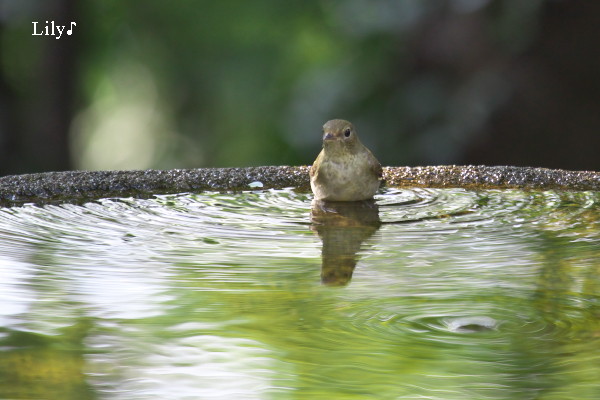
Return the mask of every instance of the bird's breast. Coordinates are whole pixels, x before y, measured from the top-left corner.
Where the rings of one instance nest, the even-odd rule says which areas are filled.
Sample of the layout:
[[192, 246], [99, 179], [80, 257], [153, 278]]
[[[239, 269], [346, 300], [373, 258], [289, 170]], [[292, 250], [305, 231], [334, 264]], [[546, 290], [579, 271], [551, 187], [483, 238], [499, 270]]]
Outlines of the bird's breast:
[[348, 155], [344, 157], [324, 157], [311, 182], [312, 189], [317, 198], [328, 200], [346, 201], [363, 200], [372, 197], [379, 186], [379, 180], [372, 170], [368, 158], [360, 154], [356, 155]]

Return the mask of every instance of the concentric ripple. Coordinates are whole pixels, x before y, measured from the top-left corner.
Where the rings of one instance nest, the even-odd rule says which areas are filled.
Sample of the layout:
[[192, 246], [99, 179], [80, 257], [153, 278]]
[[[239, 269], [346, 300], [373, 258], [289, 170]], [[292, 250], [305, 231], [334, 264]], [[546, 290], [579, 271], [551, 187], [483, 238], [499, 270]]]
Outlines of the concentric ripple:
[[[0, 210], [0, 233], [8, 240], [19, 238], [26, 240], [49, 239], [48, 231], [81, 237], [90, 236], [101, 237], [104, 232], [112, 235], [115, 231], [133, 235], [145, 231], [170, 232], [197, 232], [209, 227], [219, 227], [218, 236], [234, 234], [226, 229], [236, 230], [235, 234], [243, 235], [245, 231], [254, 231], [257, 235], [278, 233], [278, 229], [288, 230], [292, 226], [298, 227], [310, 224], [309, 215], [311, 196], [289, 190], [271, 190], [262, 192], [248, 192], [232, 194], [215, 193], [156, 196], [152, 199], [104, 199], [79, 206], [71, 204], [6, 208]], [[524, 225], [541, 225], [550, 229], [560, 229], [598, 222], [593, 219], [598, 208], [599, 194], [592, 192], [527, 192], [515, 190], [473, 191], [458, 189], [388, 189], [376, 198], [383, 224], [404, 224], [415, 230], [436, 232], [440, 229], [460, 229], [511, 224], [515, 226]], [[587, 221], [590, 210], [592, 219]]]
[[521, 223], [534, 224], [539, 222], [548, 223], [574, 223], [576, 216], [598, 208], [599, 197], [597, 192], [546, 192], [511, 190], [496, 190], [474, 191], [459, 189], [424, 189], [419, 188], [410, 190], [390, 189], [377, 198], [382, 212], [381, 219], [388, 223], [412, 223], [419, 229], [424, 226], [415, 223], [427, 223], [433, 221], [438, 223], [456, 225], [460, 228], [508, 222], [517, 224]]

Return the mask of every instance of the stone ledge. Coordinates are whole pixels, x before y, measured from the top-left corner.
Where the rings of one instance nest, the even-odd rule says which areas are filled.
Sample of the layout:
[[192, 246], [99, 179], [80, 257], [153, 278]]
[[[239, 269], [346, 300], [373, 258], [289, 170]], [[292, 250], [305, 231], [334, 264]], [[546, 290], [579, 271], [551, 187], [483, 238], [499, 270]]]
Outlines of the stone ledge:
[[[241, 168], [213, 168], [133, 171], [71, 171], [16, 175], [0, 177], [0, 206], [9, 206], [27, 203], [46, 203], [79, 202], [108, 197], [147, 197], [157, 194], [210, 191], [233, 191], [293, 187], [309, 192], [308, 166], [265, 166]], [[538, 168], [499, 166], [450, 166], [406, 167], [384, 167], [384, 178], [388, 187], [418, 187], [488, 189], [519, 188], [534, 190], [600, 191], [600, 173], [591, 171], [569, 171]], [[249, 185], [254, 182], [261, 182], [261, 186]]]

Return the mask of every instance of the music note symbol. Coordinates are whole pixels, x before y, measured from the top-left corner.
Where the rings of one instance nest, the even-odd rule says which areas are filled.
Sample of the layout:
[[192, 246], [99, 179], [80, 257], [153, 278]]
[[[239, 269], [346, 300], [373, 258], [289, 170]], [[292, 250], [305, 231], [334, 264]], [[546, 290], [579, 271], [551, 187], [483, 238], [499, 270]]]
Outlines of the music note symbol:
[[70, 28], [67, 32], [68, 35], [72, 35], [73, 31], [73, 27], [77, 25], [76, 24], [75, 22], [71, 22]]

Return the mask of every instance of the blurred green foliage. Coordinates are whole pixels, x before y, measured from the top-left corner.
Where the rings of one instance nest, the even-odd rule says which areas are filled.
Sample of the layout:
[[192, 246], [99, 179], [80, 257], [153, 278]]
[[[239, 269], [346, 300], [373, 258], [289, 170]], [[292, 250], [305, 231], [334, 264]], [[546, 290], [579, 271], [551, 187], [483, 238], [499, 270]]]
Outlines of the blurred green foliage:
[[[540, 107], [560, 107], [560, 88], [554, 90], [552, 68], [523, 58], [541, 43], [544, 30], [561, 29], [545, 21], [556, 7], [575, 10], [578, 16], [587, 13], [579, 0], [563, 6], [552, 1], [454, 0], [412, 1], [377, 0], [205, 1], [56, 0], [52, 2], [4, 0], [0, 3], [0, 140], [1, 173], [63, 168], [106, 169], [161, 168], [282, 164], [310, 164], [320, 149], [320, 127], [327, 119], [344, 118], [354, 122], [365, 142], [386, 165], [483, 162], [564, 167], [593, 168], [598, 161], [571, 163], [553, 157], [536, 158], [539, 135], [553, 136], [552, 124], [536, 129], [536, 121], [519, 122], [517, 113], [501, 111], [518, 101], [521, 90], [548, 88]], [[52, 137], [68, 137], [70, 163], [42, 163], [56, 139], [41, 139], [40, 126], [50, 126], [42, 111], [52, 114], [66, 113], [63, 125], [56, 124]], [[78, 23], [73, 35], [60, 38], [31, 35], [33, 21], [54, 21], [58, 24]], [[531, 134], [525, 157], [511, 157], [511, 147], [494, 154], [495, 140], [516, 140], [515, 148], [525, 147], [517, 141]], [[598, 122], [586, 113], [577, 128], [584, 133], [597, 132]], [[63, 63], [61, 68], [47, 68], [55, 54]], [[577, 109], [586, 109], [600, 102], [595, 96]], [[591, 63], [582, 48], [581, 59], [573, 58], [572, 63]], [[43, 148], [28, 162], [27, 155], [35, 146]], [[572, 24], [586, 34], [583, 22], [572, 18]], [[44, 83], [65, 80], [64, 86], [56, 88]], [[566, 147], [550, 140], [550, 145], [564, 152]], [[585, 151], [572, 150], [577, 159], [583, 159]], [[491, 148], [492, 152], [486, 160], [478, 156]], [[514, 132], [515, 138], [504, 135], [506, 130]], [[533, 64], [533, 75], [524, 72]], [[69, 92], [61, 98], [54, 91]], [[506, 128], [497, 121], [509, 121]]]

